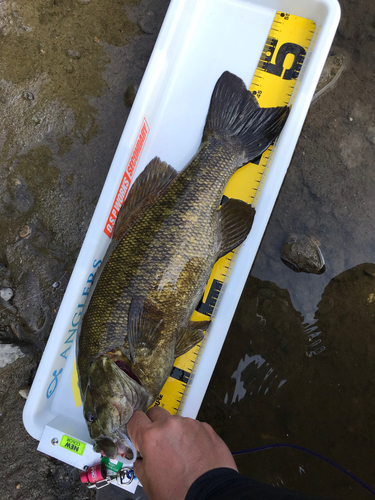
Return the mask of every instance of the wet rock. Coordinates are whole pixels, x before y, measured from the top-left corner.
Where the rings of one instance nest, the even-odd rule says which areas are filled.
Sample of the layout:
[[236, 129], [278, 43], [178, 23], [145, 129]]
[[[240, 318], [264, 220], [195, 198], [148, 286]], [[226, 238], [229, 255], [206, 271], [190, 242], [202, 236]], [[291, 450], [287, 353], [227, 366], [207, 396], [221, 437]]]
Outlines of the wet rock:
[[128, 107], [132, 107], [139, 87], [136, 85], [133, 84], [129, 86], [125, 92], [124, 97], [124, 101], [126, 106]]
[[18, 359], [24, 357], [25, 355], [19, 347], [15, 345], [11, 344], [0, 344], [0, 368], [3, 368], [8, 365], [14, 362]]
[[281, 260], [289, 267], [296, 272], [303, 272], [307, 273], [320, 274], [325, 271], [325, 264], [323, 255], [319, 247], [313, 239], [303, 235], [298, 235], [292, 234], [283, 247]]
[[159, 28], [159, 24], [157, 21], [156, 15], [155, 11], [151, 10], [147, 10], [144, 14], [138, 21], [138, 25], [143, 32], [147, 34], [153, 34], [157, 32]]
[[0, 289], [0, 296], [3, 300], [7, 302], [8, 301], [13, 297], [13, 292], [11, 288], [7, 287], [8, 288], [4, 288]]

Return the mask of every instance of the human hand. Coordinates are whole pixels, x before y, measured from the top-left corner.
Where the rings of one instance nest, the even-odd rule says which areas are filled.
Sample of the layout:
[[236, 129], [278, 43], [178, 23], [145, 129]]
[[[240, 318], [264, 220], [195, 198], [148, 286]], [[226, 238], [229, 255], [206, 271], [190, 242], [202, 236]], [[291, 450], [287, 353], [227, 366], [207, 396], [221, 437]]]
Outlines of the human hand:
[[227, 467], [238, 471], [231, 453], [227, 446], [215, 432], [210, 425], [188, 418], [170, 415], [168, 411], [159, 407], [152, 407], [146, 414], [140, 411], [135, 411], [127, 426], [130, 439], [143, 458], [137, 459], [134, 464], [134, 471], [142, 484], [149, 500], [184, 500], [190, 487], [196, 479], [209, 470], [220, 467]]

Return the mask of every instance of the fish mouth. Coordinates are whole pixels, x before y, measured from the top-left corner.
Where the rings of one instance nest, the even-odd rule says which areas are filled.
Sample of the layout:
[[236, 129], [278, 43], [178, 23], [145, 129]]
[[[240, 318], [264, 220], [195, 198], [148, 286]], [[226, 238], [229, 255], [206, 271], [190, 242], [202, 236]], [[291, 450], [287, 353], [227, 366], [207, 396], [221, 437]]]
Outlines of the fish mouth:
[[126, 374], [136, 382], [140, 385], [142, 386], [142, 384], [138, 377], [130, 367], [124, 361], [120, 360], [117, 360], [113, 362]]
[[126, 459], [130, 461], [134, 459], [134, 454], [131, 448], [120, 441], [114, 441], [109, 438], [100, 438], [96, 440], [96, 451], [100, 453], [102, 456], [106, 456], [109, 458], [114, 459], [118, 456]]

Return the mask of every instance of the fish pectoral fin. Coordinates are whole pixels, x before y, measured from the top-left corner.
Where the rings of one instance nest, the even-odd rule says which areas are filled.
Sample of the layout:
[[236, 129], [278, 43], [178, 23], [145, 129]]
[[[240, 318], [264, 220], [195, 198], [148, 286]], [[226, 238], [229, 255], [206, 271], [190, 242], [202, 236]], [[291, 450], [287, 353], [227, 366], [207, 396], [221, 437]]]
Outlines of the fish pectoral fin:
[[119, 241], [122, 237], [136, 221], [165, 191], [168, 186], [177, 175], [177, 171], [168, 164], [155, 157], [145, 168], [135, 181], [118, 215], [113, 235], [113, 239]]
[[128, 319], [128, 338], [131, 360], [134, 364], [138, 352], [140, 348], [147, 348], [151, 351], [155, 348], [163, 330], [163, 314], [153, 301], [144, 297], [134, 297], [130, 305]]
[[218, 213], [218, 245], [217, 260], [240, 245], [246, 238], [251, 229], [255, 213], [255, 209], [249, 204], [237, 199], [230, 199], [224, 203]]
[[189, 326], [184, 328], [179, 329], [178, 334], [178, 339], [176, 344], [175, 353], [176, 358], [186, 353], [202, 340], [204, 336], [204, 332], [208, 327], [211, 321], [202, 321], [198, 322], [190, 322]]

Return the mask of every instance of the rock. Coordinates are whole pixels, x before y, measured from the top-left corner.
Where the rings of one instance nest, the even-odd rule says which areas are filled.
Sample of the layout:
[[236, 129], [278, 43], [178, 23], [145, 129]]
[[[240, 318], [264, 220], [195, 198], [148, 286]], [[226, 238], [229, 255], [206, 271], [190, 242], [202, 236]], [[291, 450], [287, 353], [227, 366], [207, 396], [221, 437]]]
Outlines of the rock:
[[318, 240], [310, 238], [306, 236], [291, 234], [284, 245], [282, 251], [281, 261], [296, 272], [303, 272], [307, 273], [320, 274], [325, 271], [325, 265], [324, 258], [320, 249], [316, 243]]
[[21, 387], [18, 392], [22, 398], [27, 399], [28, 396], [30, 391], [30, 386], [23, 386], [25, 387]]
[[33, 99], [35, 98], [33, 93], [29, 91], [24, 91], [22, 94], [23, 99], [31, 101], [31, 100], [35, 100]]
[[3, 300], [7, 302], [8, 301], [13, 297], [13, 293], [12, 289], [8, 287], [9, 288], [4, 288], [0, 289], [0, 296]]
[[15, 361], [20, 358], [24, 357], [25, 355], [18, 346], [11, 344], [0, 344], [0, 368], [3, 368], [9, 364], [13, 363]]

